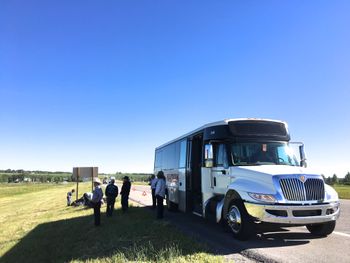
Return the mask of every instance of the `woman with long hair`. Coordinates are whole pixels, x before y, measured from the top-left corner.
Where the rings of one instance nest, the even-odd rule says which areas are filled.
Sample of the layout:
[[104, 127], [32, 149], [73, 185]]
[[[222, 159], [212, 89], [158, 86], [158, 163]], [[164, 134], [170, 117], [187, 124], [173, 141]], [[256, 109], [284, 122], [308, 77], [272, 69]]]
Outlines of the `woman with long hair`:
[[166, 184], [165, 177], [163, 171], [159, 171], [157, 174], [157, 181], [156, 186], [155, 193], [157, 204], [157, 219], [161, 219], [163, 218], [164, 210], [163, 203], [164, 201]]

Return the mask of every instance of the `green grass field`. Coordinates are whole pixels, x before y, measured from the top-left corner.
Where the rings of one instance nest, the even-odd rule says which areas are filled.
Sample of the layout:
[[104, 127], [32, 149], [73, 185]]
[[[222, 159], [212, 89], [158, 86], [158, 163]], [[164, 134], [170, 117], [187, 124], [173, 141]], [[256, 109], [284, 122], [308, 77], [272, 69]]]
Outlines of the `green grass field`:
[[[117, 209], [113, 217], [108, 219], [105, 215], [105, 206], [102, 206], [102, 215], [101, 227], [93, 227], [93, 210], [80, 207], [66, 207], [66, 193], [75, 185], [37, 184], [0, 184], [0, 262], [131, 262], [220, 262], [224, 261], [223, 257], [212, 255], [206, 247], [176, 230], [173, 226], [165, 221], [155, 220], [153, 214], [145, 208], [132, 206], [127, 214], [121, 214], [119, 197], [116, 203]], [[80, 184], [80, 193], [91, 190], [91, 183]]]
[[350, 185], [335, 185], [331, 186], [334, 187], [337, 192], [339, 196], [339, 198], [344, 199], [350, 199]]

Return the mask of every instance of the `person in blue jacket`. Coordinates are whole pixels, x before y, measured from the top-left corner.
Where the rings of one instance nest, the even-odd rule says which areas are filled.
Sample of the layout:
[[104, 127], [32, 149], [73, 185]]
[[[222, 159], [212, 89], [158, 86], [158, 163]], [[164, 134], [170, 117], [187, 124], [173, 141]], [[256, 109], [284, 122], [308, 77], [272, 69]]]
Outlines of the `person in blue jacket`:
[[152, 209], [155, 209], [156, 207], [156, 199], [155, 194], [157, 179], [153, 173], [150, 179], [150, 183], [152, 196]]

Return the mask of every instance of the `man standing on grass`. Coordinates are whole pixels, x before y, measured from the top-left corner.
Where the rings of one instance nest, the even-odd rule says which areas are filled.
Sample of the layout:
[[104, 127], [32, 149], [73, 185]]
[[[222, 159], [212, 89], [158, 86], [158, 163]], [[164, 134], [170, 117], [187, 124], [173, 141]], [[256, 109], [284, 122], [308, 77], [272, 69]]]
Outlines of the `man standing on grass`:
[[99, 179], [98, 177], [94, 178], [94, 186], [95, 188], [93, 192], [93, 196], [91, 201], [93, 205], [94, 211], [94, 222], [95, 226], [99, 226], [100, 224], [100, 214], [101, 202], [103, 197], [103, 193], [101, 187], [100, 188], [101, 183]]
[[123, 178], [123, 183], [120, 194], [121, 195], [121, 199], [122, 211], [125, 212], [128, 210], [128, 201], [131, 185], [128, 175]]
[[107, 198], [107, 208], [106, 213], [107, 217], [111, 217], [113, 213], [114, 208], [115, 200], [118, 195], [118, 188], [115, 184], [115, 177], [111, 177], [110, 180], [110, 182], [106, 188], [105, 193], [105, 194]]
[[153, 173], [150, 180], [150, 184], [152, 193], [152, 209], [155, 209], [156, 207], [156, 198], [155, 194], [157, 179]]

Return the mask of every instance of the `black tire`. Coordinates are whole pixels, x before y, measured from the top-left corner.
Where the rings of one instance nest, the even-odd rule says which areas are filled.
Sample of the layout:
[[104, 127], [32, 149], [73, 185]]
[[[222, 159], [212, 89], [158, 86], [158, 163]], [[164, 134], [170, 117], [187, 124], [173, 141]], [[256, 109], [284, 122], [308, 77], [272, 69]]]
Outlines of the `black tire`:
[[166, 204], [168, 211], [173, 212], [177, 211], [178, 205], [173, 202], [169, 200], [169, 195], [166, 195]]
[[319, 224], [314, 224], [308, 225], [306, 226], [309, 232], [314, 235], [319, 236], [327, 236], [333, 232], [335, 228], [336, 224], [336, 221], [332, 221], [328, 222]]
[[230, 202], [229, 208], [223, 219], [223, 223], [225, 224], [225, 228], [229, 230], [233, 235], [237, 239], [242, 241], [247, 240], [256, 234], [255, 225], [245, 208], [243, 203], [241, 199], [236, 199]]
[[178, 208], [178, 205], [173, 202], [169, 201], [168, 210], [172, 212], [176, 212]]

